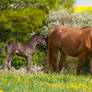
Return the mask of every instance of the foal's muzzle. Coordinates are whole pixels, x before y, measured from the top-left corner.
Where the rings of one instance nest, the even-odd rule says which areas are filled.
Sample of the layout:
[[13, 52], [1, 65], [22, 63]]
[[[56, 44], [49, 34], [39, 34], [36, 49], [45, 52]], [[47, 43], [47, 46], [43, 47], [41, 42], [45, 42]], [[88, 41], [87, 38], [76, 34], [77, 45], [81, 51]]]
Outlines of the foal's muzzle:
[[44, 45], [43, 45], [45, 49], [47, 46], [46, 41]]

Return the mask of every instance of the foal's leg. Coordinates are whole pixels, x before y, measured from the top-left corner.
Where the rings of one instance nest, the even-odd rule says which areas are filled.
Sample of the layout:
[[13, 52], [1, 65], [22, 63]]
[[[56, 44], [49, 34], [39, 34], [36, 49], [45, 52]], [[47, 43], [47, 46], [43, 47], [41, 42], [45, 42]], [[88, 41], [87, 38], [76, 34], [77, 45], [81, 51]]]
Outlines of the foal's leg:
[[11, 56], [10, 54], [8, 61], [8, 66], [7, 64], [9, 71], [11, 68], [11, 61], [14, 54], [12, 54]]
[[31, 73], [31, 68], [32, 56], [31, 55], [26, 58], [27, 59], [26, 62], [26, 66], [28, 74], [30, 71]]
[[8, 62], [7, 58], [6, 57], [3, 62], [3, 69], [5, 70], [9, 69], [7, 68]]
[[65, 59], [65, 54], [62, 53], [59, 64], [60, 72], [62, 74], [63, 74], [63, 70]]
[[76, 75], [79, 75], [81, 69], [84, 56], [85, 55], [81, 54], [78, 56], [78, 62], [77, 67], [77, 71]]
[[9, 68], [10, 70], [11, 66], [11, 63], [12, 55], [8, 55], [7, 57], [3, 62], [3, 69], [5, 70]]
[[51, 52], [52, 56], [51, 58], [52, 66], [52, 72], [56, 72], [57, 68], [57, 64], [58, 52], [58, 48], [52, 48], [52, 54]]

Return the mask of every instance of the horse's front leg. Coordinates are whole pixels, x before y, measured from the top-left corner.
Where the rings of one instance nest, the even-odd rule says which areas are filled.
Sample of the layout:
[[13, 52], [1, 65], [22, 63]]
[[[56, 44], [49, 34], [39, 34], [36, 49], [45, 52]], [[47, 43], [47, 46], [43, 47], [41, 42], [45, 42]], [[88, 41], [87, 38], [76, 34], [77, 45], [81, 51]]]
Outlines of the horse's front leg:
[[26, 64], [27, 72], [30, 73], [31, 71], [31, 66], [32, 60], [32, 56], [31, 55], [27, 57], [26, 60]]
[[81, 53], [78, 57], [78, 62], [77, 67], [77, 71], [76, 75], [78, 76], [81, 70], [82, 65], [84, 57], [83, 53], [82, 55]]

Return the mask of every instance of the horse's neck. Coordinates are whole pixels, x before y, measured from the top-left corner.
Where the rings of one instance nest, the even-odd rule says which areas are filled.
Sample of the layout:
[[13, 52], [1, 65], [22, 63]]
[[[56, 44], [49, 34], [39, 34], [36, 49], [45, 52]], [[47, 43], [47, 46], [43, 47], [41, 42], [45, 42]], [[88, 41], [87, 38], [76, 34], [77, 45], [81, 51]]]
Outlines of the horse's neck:
[[29, 40], [28, 43], [35, 48], [38, 43], [38, 40], [35, 38], [33, 38]]

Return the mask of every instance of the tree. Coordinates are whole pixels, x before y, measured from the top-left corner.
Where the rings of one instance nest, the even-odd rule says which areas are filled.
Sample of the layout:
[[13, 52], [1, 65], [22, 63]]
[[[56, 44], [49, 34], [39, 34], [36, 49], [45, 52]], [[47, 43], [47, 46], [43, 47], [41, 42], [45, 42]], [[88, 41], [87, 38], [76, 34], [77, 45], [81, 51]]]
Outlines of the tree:
[[0, 9], [1, 7], [0, 16], [0, 41], [7, 41], [7, 39], [9, 40], [14, 39], [23, 40], [21, 41], [28, 39], [28, 36], [30, 36], [30, 33], [34, 31], [36, 32], [38, 31], [42, 31], [42, 28], [45, 22], [44, 21], [48, 15], [50, 10], [58, 10], [59, 6], [67, 7], [65, 6], [70, 5], [67, 8], [67, 9], [72, 8], [73, 0], [53, 0], [55, 1], [51, 0], [1, 0], [0, 3]]

